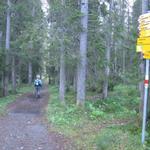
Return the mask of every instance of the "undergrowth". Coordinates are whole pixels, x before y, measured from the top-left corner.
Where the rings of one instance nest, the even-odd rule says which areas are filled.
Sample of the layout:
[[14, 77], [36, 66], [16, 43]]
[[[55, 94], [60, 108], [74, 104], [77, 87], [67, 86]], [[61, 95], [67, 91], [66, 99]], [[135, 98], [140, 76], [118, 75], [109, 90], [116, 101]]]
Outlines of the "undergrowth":
[[80, 149], [91, 150], [91, 149], [106, 150], [121, 150], [119, 149], [126, 150], [141, 150], [145, 148], [140, 144], [140, 133], [141, 131], [138, 119], [138, 111], [139, 103], [140, 99], [139, 98], [138, 91], [135, 86], [125, 86], [119, 85], [114, 88], [113, 92], [111, 92], [108, 98], [104, 100], [100, 99], [94, 100], [86, 100], [84, 107], [76, 107], [75, 94], [72, 92], [68, 92], [66, 98], [65, 105], [61, 104], [58, 97], [58, 87], [50, 87], [51, 94], [49, 104], [47, 110], [47, 117], [49, 122], [55, 126], [54, 130], [55, 130], [73, 139]]

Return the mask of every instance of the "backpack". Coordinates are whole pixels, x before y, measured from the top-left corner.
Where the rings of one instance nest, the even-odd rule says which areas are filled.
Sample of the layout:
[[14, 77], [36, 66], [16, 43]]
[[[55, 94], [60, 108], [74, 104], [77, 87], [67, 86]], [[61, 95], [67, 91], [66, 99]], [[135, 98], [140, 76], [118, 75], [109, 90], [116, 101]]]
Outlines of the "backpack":
[[41, 81], [39, 80], [35, 80], [34, 85], [37, 86], [41, 86]]

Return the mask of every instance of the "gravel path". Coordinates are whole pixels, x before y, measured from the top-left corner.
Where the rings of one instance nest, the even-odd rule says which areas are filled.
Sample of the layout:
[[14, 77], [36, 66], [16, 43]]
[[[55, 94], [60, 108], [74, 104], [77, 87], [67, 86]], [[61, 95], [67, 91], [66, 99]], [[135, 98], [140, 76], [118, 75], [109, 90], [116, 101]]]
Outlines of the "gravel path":
[[47, 106], [49, 96], [48, 93], [48, 89], [46, 88], [42, 91], [42, 95], [40, 99], [36, 100], [33, 95], [34, 94], [26, 94], [22, 96], [15, 102], [9, 105], [8, 110], [8, 115], [7, 115], [0, 119], [0, 150], [71, 150], [75, 149], [72, 145], [70, 141], [62, 135], [61, 134], [52, 132], [52, 133], [48, 132], [48, 129], [46, 123], [44, 123], [43, 119], [45, 107]]

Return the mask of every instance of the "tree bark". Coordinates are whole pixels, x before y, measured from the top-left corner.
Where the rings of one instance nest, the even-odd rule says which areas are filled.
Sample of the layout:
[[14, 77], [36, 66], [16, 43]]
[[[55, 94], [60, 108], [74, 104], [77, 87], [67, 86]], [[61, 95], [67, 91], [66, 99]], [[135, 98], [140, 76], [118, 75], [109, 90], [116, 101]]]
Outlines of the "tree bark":
[[0, 48], [2, 48], [2, 41], [3, 33], [4, 32], [0, 31]]
[[75, 93], [77, 90], [77, 72], [76, 68], [74, 72], [73, 83], [73, 89]]
[[148, 10], [148, 0], [142, 0], [142, 14], [146, 13]]
[[9, 57], [10, 43], [10, 0], [7, 0], [7, 4], [8, 6], [7, 11], [7, 15], [6, 30], [6, 42], [5, 45], [6, 51], [5, 55], [6, 53], [5, 63], [6, 65], [5, 66], [4, 81], [4, 87], [3, 85], [4, 89], [4, 93], [3, 91], [4, 96], [7, 96], [8, 94], [8, 88], [9, 74]]
[[[1, 81], [1, 92], [0, 90], [1, 94], [0, 95], [3, 95], [3, 92], [2, 94], [3, 90], [3, 79], [4, 81], [3, 76], [3, 68], [2, 68]], [[3, 33], [4, 32], [0, 31], [0, 48], [2, 48], [2, 41]]]
[[88, 24], [88, 0], [81, 0], [81, 12], [83, 15], [81, 19], [82, 31], [80, 35], [80, 45], [79, 58], [80, 56], [77, 70], [77, 105], [83, 105], [85, 100], [85, 92], [86, 84], [85, 86], [86, 82], [86, 73], [87, 57], [87, 40]]
[[103, 87], [103, 98], [107, 98], [108, 94], [108, 86], [110, 71], [110, 40], [109, 42], [108, 40], [107, 44], [106, 48], [107, 46], [106, 53], [106, 57], [105, 55], [107, 63], [105, 67], [105, 73], [104, 71], [105, 75], [105, 79]]
[[30, 61], [28, 64], [28, 84], [32, 84], [32, 63]]
[[108, 29], [107, 33], [106, 42], [106, 51], [105, 55], [106, 59], [106, 64], [104, 74], [105, 74], [105, 78], [103, 86], [103, 97], [104, 99], [108, 97], [108, 87], [109, 83], [110, 69], [110, 54], [111, 50], [112, 34], [112, 22], [111, 13], [113, 5], [113, 0], [111, 0], [110, 3], [109, 13], [108, 20], [107, 25], [108, 23], [107, 31]]
[[[64, 43], [63, 39], [64, 41], [63, 25], [61, 25], [61, 33], [59, 34], [62, 34], [62, 39], [60, 41], [61, 46], [60, 51], [60, 67], [59, 82], [59, 98], [62, 103], [65, 103], [65, 99], [66, 85], [66, 77], [65, 62], [65, 54]], [[65, 5], [65, 0], [61, 0], [62, 7], [63, 6]]]
[[18, 68], [17, 81], [18, 86], [20, 86], [22, 81], [21, 80], [21, 60], [19, 58], [18, 63]]
[[[124, 31], [125, 17], [125, 9], [124, 11], [125, 7], [125, 1], [123, 0], [122, 0], [121, 4], [122, 2], [121, 11], [122, 12], [121, 16], [122, 20], [121, 18], [122, 28], [123, 33]], [[126, 50], [124, 47], [123, 51], [122, 55], [123, 54], [122, 59], [122, 63], [123, 73], [122, 71], [123, 75], [125, 74], [126, 66]], [[123, 42], [122, 45], [123, 47], [124, 45], [125, 37], [122, 42]], [[125, 82], [125, 81], [124, 80], [124, 82]]]
[[62, 103], [66, 102], [65, 101], [65, 92], [66, 88], [65, 90], [66, 80], [65, 65], [65, 61], [64, 48], [62, 44], [60, 51], [61, 49], [60, 54], [60, 75], [59, 79], [60, 77], [59, 86], [59, 98]]
[[15, 61], [15, 56], [12, 56], [12, 69], [11, 67], [12, 71], [12, 89], [13, 93], [16, 93], [16, 74]]

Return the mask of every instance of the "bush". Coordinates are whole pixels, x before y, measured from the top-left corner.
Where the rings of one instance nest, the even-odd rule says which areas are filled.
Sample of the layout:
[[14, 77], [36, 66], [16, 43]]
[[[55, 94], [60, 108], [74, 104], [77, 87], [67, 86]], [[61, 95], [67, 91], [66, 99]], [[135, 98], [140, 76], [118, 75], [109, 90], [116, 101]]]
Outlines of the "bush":
[[[89, 113], [89, 117], [92, 119], [104, 118], [105, 114], [102, 107], [95, 107], [94, 104], [95, 103], [89, 102], [86, 103], [86, 108]], [[99, 106], [100, 106], [100, 105], [99, 104]]]

